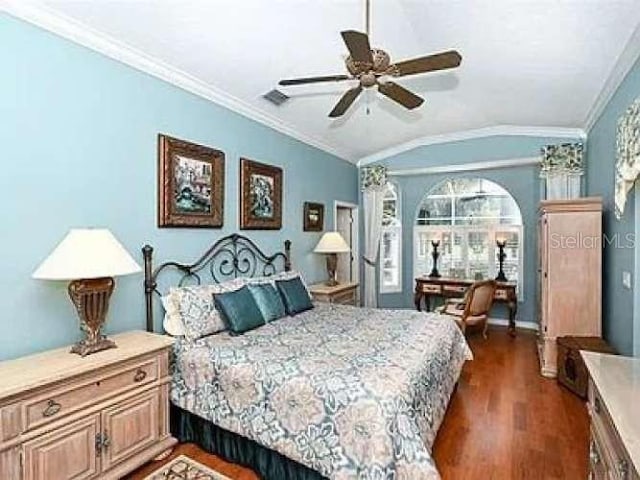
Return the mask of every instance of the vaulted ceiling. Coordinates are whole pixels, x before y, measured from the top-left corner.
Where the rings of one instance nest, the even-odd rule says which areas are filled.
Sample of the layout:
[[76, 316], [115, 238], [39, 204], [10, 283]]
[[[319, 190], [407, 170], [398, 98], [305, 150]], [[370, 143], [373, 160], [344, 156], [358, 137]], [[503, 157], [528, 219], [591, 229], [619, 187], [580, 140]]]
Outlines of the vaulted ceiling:
[[353, 82], [279, 88], [292, 98], [278, 108], [260, 97], [275, 86], [280, 78], [345, 73], [343, 58], [347, 54], [339, 32], [348, 29], [364, 30], [364, 0], [229, 0], [149, 1], [101, 0], [83, 1], [53, 0], [44, 2], [50, 12], [72, 19], [79, 30], [87, 26], [90, 32], [173, 72], [196, 83], [209, 98], [222, 98], [224, 103], [314, 144], [352, 160], [422, 137], [497, 126], [585, 128], [598, 98], [623, 51], [637, 35], [640, 13], [636, 0], [372, 0], [371, 44], [389, 51], [393, 61], [456, 48], [464, 57], [460, 69], [402, 78], [396, 81], [427, 99], [422, 107], [410, 112], [372, 90], [365, 91], [343, 118], [331, 119], [326, 116], [341, 95]]

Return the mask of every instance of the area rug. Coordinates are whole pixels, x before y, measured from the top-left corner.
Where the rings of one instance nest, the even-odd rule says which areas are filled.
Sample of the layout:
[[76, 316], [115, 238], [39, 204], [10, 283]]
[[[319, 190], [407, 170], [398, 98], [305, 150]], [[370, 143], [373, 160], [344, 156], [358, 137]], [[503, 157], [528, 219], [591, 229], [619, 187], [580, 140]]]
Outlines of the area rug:
[[180, 455], [151, 474], [147, 476], [144, 480], [231, 480], [231, 479], [183, 455]]

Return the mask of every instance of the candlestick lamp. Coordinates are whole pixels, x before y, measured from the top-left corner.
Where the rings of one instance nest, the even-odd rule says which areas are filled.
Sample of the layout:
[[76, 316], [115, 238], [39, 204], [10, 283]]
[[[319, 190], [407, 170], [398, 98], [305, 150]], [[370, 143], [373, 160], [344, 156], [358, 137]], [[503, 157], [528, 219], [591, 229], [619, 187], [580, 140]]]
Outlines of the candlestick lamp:
[[506, 276], [503, 270], [503, 266], [505, 258], [506, 258], [506, 254], [504, 250], [506, 245], [506, 240], [501, 238], [496, 240], [496, 244], [499, 250], [497, 256], [499, 264], [499, 269], [498, 274], [495, 279], [497, 281], [506, 282], [507, 280]]
[[442, 277], [437, 268], [437, 261], [440, 254], [438, 251], [438, 248], [440, 244], [440, 240], [431, 240], [432, 249], [432, 253], [433, 263], [432, 270], [428, 277], [437, 278]]
[[43, 262], [32, 275], [34, 279], [57, 280], [70, 280], [68, 292], [80, 319], [80, 327], [86, 336], [72, 347], [71, 352], [83, 356], [106, 349], [116, 347], [116, 344], [100, 332], [107, 315], [109, 300], [115, 285], [114, 276], [133, 274], [142, 270], [108, 229], [71, 229], [62, 241]]

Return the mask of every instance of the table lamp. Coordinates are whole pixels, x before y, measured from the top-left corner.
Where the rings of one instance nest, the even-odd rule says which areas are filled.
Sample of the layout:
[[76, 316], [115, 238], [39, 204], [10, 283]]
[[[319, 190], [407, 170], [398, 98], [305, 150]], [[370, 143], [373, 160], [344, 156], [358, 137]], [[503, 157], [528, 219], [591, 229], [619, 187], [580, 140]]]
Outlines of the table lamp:
[[68, 291], [80, 319], [80, 327], [86, 336], [72, 347], [71, 352], [83, 356], [103, 350], [116, 347], [116, 343], [100, 333], [107, 314], [109, 300], [115, 285], [114, 276], [125, 275], [140, 272], [141, 268], [108, 229], [71, 229], [62, 241], [42, 263], [31, 276], [36, 279], [55, 280], [70, 280]]
[[335, 286], [339, 284], [336, 279], [337, 259], [337, 254], [350, 252], [350, 248], [343, 238], [338, 232], [333, 231], [331, 232], [325, 232], [313, 251], [316, 253], [327, 254], [326, 261], [328, 275], [329, 279], [324, 283], [329, 286]]

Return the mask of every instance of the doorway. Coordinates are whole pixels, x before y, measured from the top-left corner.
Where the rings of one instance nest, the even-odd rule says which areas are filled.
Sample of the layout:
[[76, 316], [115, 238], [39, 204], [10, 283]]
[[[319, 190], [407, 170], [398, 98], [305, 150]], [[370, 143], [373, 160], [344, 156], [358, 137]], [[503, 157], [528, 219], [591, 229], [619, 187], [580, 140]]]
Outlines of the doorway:
[[337, 279], [340, 283], [358, 283], [359, 279], [359, 264], [358, 260], [359, 256], [358, 227], [358, 205], [337, 201], [336, 200], [334, 208], [334, 229], [339, 232], [351, 249], [350, 253], [338, 254], [338, 262], [336, 275]]

